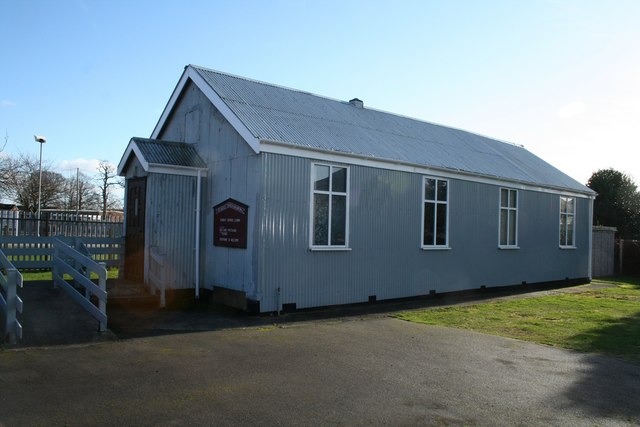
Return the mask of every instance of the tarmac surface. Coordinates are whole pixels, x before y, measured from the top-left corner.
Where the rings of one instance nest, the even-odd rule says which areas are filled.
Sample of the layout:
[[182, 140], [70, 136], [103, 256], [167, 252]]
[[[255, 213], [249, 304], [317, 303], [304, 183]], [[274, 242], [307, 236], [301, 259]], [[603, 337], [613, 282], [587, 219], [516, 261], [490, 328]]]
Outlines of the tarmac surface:
[[467, 331], [416, 324], [389, 317], [387, 312], [407, 308], [407, 304], [383, 306], [380, 310], [325, 311], [272, 318], [205, 309], [177, 312], [114, 307], [110, 317], [115, 333], [99, 334], [94, 319], [85, 319], [94, 330], [88, 340], [58, 345], [44, 344], [28, 347], [6, 347], [0, 353], [0, 425], [259, 425], [639, 425], [640, 417], [640, 366], [601, 356], [580, 353]]

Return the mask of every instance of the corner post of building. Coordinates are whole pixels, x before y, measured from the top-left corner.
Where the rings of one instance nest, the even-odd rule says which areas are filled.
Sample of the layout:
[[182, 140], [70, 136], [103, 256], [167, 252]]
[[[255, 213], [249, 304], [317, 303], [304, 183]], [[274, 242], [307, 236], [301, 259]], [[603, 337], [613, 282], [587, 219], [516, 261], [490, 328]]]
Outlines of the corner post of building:
[[197, 170], [196, 196], [195, 219], [195, 262], [194, 268], [195, 280], [195, 299], [200, 299], [200, 274], [201, 238], [200, 228], [202, 219], [201, 209], [202, 199], [201, 192], [202, 194], [202, 169]]
[[594, 198], [590, 198], [589, 200], [588, 221], [589, 226], [590, 224], [590, 229], [588, 235], [588, 278], [591, 282], [593, 278], [593, 219], [593, 212]]

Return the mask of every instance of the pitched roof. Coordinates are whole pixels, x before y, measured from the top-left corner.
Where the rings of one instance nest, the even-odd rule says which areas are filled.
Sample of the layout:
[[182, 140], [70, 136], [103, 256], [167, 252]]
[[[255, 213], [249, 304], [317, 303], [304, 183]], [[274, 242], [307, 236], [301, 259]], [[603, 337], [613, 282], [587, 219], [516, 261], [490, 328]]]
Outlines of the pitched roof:
[[197, 170], [206, 170], [207, 166], [193, 145], [191, 144], [134, 137], [131, 140], [118, 166], [118, 174], [122, 173], [131, 155], [135, 155], [142, 165], [145, 171], [150, 172], [179, 174], [180, 175], [193, 175], [197, 174]]
[[[435, 169], [498, 179], [557, 189], [565, 189], [591, 195], [591, 190], [520, 146], [500, 141], [469, 132], [369, 108], [364, 108], [356, 102], [340, 101], [297, 90], [235, 76], [192, 65], [188, 65], [182, 80], [191, 79], [200, 87], [254, 148], [258, 152], [266, 143], [281, 143], [298, 148], [351, 155], [363, 158], [422, 166]], [[162, 117], [153, 135], [157, 135], [165, 122]], [[169, 113], [166, 109], [163, 118]]]

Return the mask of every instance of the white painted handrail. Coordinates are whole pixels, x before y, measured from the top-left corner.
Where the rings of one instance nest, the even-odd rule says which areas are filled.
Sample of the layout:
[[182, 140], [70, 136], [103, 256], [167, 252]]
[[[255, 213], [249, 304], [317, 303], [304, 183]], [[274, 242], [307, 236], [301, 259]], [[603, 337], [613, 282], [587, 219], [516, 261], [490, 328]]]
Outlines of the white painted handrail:
[[[53, 242], [53, 277], [54, 287], [60, 286], [64, 290], [93, 317], [99, 322], [99, 331], [105, 331], [107, 327], [106, 305], [107, 301], [106, 282], [107, 272], [103, 263], [98, 263], [54, 237]], [[69, 275], [74, 279], [74, 283], [82, 286], [85, 290], [84, 295], [77, 291], [75, 287], [67, 282], [64, 278], [65, 273]], [[91, 273], [95, 273], [98, 277], [98, 286], [90, 279]], [[92, 295], [97, 298], [97, 307], [91, 300]]]
[[23, 279], [21, 273], [14, 267], [0, 249], [0, 267], [4, 270], [5, 274], [0, 274], [0, 283], [3, 293], [0, 293], [0, 310], [4, 316], [4, 325], [3, 338], [8, 340], [11, 344], [15, 344], [18, 339], [22, 339], [22, 326], [16, 317], [17, 313], [23, 313], [23, 302], [17, 294], [17, 288], [23, 286]]

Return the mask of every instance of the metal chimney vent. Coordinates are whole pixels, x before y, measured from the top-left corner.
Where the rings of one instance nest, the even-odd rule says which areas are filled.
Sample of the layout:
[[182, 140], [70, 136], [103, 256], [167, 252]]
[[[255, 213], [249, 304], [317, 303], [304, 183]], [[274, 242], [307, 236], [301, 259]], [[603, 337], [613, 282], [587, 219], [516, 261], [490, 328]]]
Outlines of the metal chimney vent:
[[357, 98], [353, 98], [348, 102], [352, 105], [358, 108], [364, 108], [364, 106], [363, 101]]

